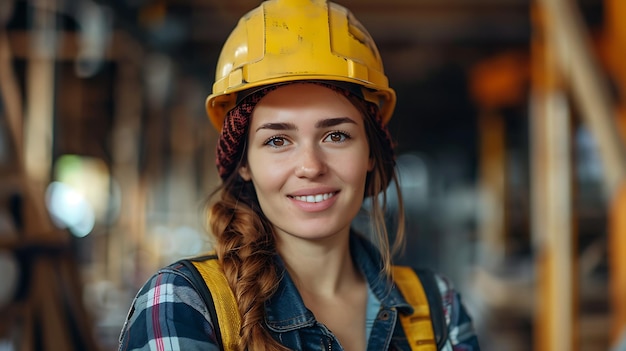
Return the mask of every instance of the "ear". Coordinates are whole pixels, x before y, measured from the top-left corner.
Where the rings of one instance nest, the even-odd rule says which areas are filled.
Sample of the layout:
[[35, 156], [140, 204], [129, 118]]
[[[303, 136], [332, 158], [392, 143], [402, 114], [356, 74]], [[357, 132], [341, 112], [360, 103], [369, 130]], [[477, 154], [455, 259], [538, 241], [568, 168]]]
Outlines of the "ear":
[[239, 167], [238, 172], [244, 181], [249, 181], [251, 180], [251, 176], [249, 168], [248, 169], [247, 165], [243, 165]]
[[368, 171], [370, 172], [374, 169], [375, 163], [375, 161], [373, 157], [370, 157], [368, 161]]

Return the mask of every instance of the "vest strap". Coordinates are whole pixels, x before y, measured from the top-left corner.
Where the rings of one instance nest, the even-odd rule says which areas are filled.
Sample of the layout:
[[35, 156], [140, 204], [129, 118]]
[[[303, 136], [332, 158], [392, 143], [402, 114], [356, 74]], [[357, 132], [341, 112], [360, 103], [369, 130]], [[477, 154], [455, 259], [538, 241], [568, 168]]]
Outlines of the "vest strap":
[[412, 351], [437, 351], [437, 345], [431, 320], [430, 310], [427, 297], [423, 287], [416, 273], [412, 268], [403, 266], [393, 266], [394, 281], [409, 304], [413, 306], [414, 312], [410, 315], [400, 315], [400, 320], [404, 331]]
[[241, 324], [241, 320], [234, 295], [230, 287], [222, 270], [221, 265], [217, 259], [209, 259], [202, 261], [191, 261], [201, 275], [205, 282], [207, 287], [211, 287], [209, 290], [213, 300], [217, 316], [217, 320], [212, 322], [218, 324], [224, 350], [238, 350], [239, 334]]

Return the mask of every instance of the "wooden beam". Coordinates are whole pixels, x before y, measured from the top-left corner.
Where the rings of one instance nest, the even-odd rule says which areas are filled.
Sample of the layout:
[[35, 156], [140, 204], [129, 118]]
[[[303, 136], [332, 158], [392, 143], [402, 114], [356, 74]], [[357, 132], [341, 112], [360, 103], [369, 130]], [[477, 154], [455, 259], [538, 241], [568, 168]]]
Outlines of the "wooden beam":
[[531, 127], [531, 221], [536, 257], [536, 273], [537, 277], [534, 349], [540, 351], [567, 350], [578, 350], [578, 344], [576, 340], [577, 318], [574, 307], [578, 294], [574, 278], [574, 232], [572, 214], [571, 130], [569, 104], [563, 88], [563, 81], [557, 66], [557, 54], [544, 36], [544, 26], [548, 19], [540, 6], [535, 5], [533, 15], [535, 29], [532, 44], [532, 100], [530, 121]]
[[[142, 63], [141, 58], [145, 56], [142, 53], [144, 49], [141, 44], [132, 38], [128, 33], [119, 30], [112, 33], [112, 38], [108, 48], [105, 52], [103, 59], [113, 61], [128, 61], [138, 65]], [[80, 50], [80, 40], [78, 32], [62, 31], [57, 32], [58, 37], [56, 49], [50, 54], [53, 59], [57, 61], [73, 61], [77, 60]], [[30, 31], [14, 30], [6, 34], [14, 59], [27, 59], [31, 57], [32, 51], [31, 44], [34, 40], [35, 34]]]
[[9, 133], [10, 148], [14, 148], [16, 157], [16, 166], [21, 168], [23, 164], [23, 119], [22, 96], [16, 76], [13, 67], [13, 55], [6, 31], [0, 29], [0, 97], [4, 106], [2, 113], [6, 116], [7, 125]]
[[[610, 279], [609, 283], [610, 295], [610, 304], [612, 313], [611, 340], [616, 345], [626, 334], [626, 291], [626, 180], [623, 180], [614, 198], [610, 203], [609, 212], [608, 252]], [[609, 69], [618, 89], [618, 94], [620, 101], [616, 114], [616, 119], [621, 137], [622, 145], [626, 144], [626, 67], [623, 62], [626, 55], [626, 23], [623, 19], [626, 14], [626, 1], [620, 0], [605, 0], [605, 45]]]
[[620, 91], [622, 103], [626, 102], [626, 65], [624, 65], [624, 57], [626, 57], [626, 21], [623, 20], [626, 15], [626, 2], [622, 0], [605, 0], [605, 37], [606, 49], [608, 57], [608, 65]]
[[624, 303], [624, 296], [626, 296], [626, 251], [626, 209], [626, 182], [623, 182], [621, 187], [611, 204], [609, 215], [609, 237], [608, 242], [610, 274], [610, 291], [612, 318], [611, 339], [613, 343], [619, 342], [626, 334], [626, 303]]
[[554, 49], [555, 63], [559, 72], [567, 82], [570, 91], [580, 109], [584, 121], [597, 143], [600, 156], [604, 169], [604, 176], [605, 196], [610, 200], [626, 176], [626, 148], [619, 137], [614, 116], [616, 103], [611, 96], [607, 81], [603, 80], [600, 68], [594, 56], [590, 40], [580, 13], [575, 7], [574, 2], [569, 0], [535, 0], [545, 14], [546, 19], [545, 24], [546, 44]]
[[[30, 44], [30, 53], [28, 57], [26, 88], [25, 145], [25, 165], [27, 176], [42, 190], [49, 180], [52, 160], [53, 130], [54, 95], [55, 65], [53, 54], [55, 50], [57, 38], [54, 12], [40, 10], [36, 10], [33, 15], [34, 21]], [[47, 2], [44, 0], [37, 0], [37, 2]]]
[[490, 112], [483, 112], [479, 117], [480, 149], [480, 193], [483, 205], [485, 209], [480, 215], [479, 230], [480, 240], [483, 251], [480, 256], [483, 264], [487, 267], [495, 267], [503, 263], [506, 256], [506, 240], [507, 234], [506, 221], [507, 217], [506, 204], [506, 130], [503, 116]]
[[[110, 233], [106, 249], [106, 278], [121, 287], [124, 283], [124, 273], [137, 268], [128, 266], [129, 260], [119, 260], [119, 257], [135, 257], [139, 260], [147, 257], [137, 254], [136, 250], [141, 246], [145, 234], [146, 212], [146, 184], [141, 181], [139, 170], [140, 164], [140, 142], [142, 131], [142, 114], [145, 108], [142, 104], [144, 92], [142, 84], [142, 73], [138, 67], [126, 61], [117, 61], [118, 68], [115, 83], [115, 103], [114, 119], [112, 131], [112, 162], [111, 166], [112, 176], [120, 187], [119, 191], [122, 195], [120, 204], [119, 215]], [[137, 262], [138, 265], [145, 264], [151, 265], [146, 262]]]
[[469, 86], [472, 97], [479, 107], [480, 193], [484, 209], [479, 216], [479, 231], [481, 247], [484, 251], [480, 256], [483, 264], [490, 266], [501, 264], [506, 257], [507, 227], [507, 209], [506, 202], [507, 198], [506, 145], [506, 125], [504, 117], [497, 112], [504, 108], [521, 104], [527, 99], [527, 90], [529, 75], [528, 55], [512, 51], [503, 53], [482, 61], [472, 67], [470, 74]]

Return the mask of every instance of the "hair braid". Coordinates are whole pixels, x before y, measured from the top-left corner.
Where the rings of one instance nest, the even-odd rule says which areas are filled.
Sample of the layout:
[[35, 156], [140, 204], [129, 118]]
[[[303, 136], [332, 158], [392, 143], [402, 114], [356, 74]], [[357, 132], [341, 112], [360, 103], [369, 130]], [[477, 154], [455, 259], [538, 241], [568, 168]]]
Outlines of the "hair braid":
[[209, 210], [209, 223], [216, 238], [216, 251], [222, 265], [225, 275], [237, 301], [241, 319], [240, 342], [240, 350], [257, 351], [270, 351], [287, 350], [272, 338], [264, 327], [264, 303], [274, 292], [280, 280], [274, 264], [275, 244], [271, 227], [259, 209], [253, 191], [244, 188], [252, 185], [243, 183], [236, 173], [231, 179], [227, 180], [222, 187], [221, 197]]

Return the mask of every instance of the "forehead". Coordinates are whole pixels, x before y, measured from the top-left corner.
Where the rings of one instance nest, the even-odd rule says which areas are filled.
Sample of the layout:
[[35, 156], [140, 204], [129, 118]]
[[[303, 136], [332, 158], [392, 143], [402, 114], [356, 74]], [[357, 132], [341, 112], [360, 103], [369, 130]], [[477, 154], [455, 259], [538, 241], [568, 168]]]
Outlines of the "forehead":
[[252, 123], [261, 118], [275, 118], [286, 117], [293, 113], [304, 113], [309, 112], [314, 115], [316, 114], [320, 117], [327, 116], [347, 116], [354, 117], [362, 115], [359, 111], [341, 91], [337, 91], [323, 85], [312, 83], [293, 83], [288, 85], [282, 86], [270, 92], [262, 98], [256, 105], [252, 114]]

